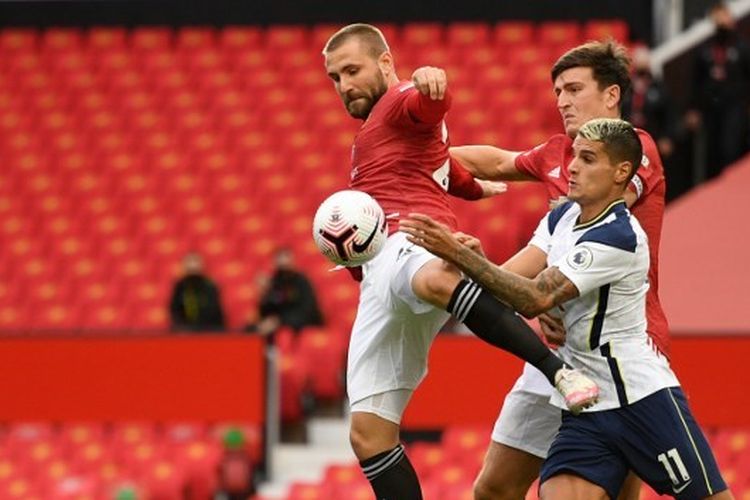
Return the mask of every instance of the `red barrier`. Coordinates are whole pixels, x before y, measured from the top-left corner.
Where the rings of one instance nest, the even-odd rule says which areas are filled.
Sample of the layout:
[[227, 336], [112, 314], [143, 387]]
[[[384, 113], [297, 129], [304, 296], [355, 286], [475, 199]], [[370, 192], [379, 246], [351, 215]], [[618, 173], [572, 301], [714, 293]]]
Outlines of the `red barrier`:
[[[493, 424], [504, 397], [521, 371], [522, 363], [508, 354], [495, 349], [472, 337], [439, 336], [433, 346], [430, 357], [430, 374], [414, 394], [402, 422], [406, 430], [431, 430], [458, 424]], [[697, 419], [703, 426], [727, 425], [750, 426], [750, 400], [747, 396], [750, 377], [743, 369], [750, 358], [750, 336], [726, 337], [707, 336], [703, 337], [678, 337], [673, 339], [673, 367], [681, 381]]]
[[263, 423], [265, 419], [264, 345], [260, 339], [252, 337], [206, 335], [123, 338], [0, 338], [0, 420], [167, 420], [239, 420], [252, 423]]

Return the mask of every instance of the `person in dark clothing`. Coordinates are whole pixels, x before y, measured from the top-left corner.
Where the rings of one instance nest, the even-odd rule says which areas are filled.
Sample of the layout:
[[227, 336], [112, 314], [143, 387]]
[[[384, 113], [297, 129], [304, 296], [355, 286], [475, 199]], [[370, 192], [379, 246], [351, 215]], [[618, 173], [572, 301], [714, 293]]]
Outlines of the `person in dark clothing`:
[[177, 331], [220, 331], [225, 329], [224, 313], [222, 309], [219, 290], [213, 281], [205, 275], [202, 256], [196, 253], [188, 253], [183, 259], [183, 266], [184, 276], [175, 283], [170, 303], [170, 314], [172, 330]]
[[694, 130], [702, 129], [705, 133], [706, 147], [706, 177], [710, 179], [718, 175], [725, 166], [735, 161], [747, 151], [750, 96], [750, 49], [747, 43], [735, 29], [735, 21], [729, 7], [721, 1], [710, 8], [710, 16], [716, 28], [715, 34], [698, 52], [694, 65], [694, 77], [691, 107], [685, 115], [686, 126]]
[[639, 47], [633, 50], [632, 65], [632, 91], [625, 99], [623, 103], [623, 118], [631, 123], [636, 127], [647, 131], [654, 138], [663, 161], [671, 156], [674, 148], [673, 141], [675, 131], [673, 105], [662, 82], [653, 76], [650, 67], [650, 53], [647, 47]]
[[282, 248], [277, 251], [275, 258], [276, 267], [267, 288], [260, 301], [260, 315], [261, 321], [275, 318], [279, 326], [287, 326], [297, 332], [308, 326], [322, 326], [324, 323], [313, 286], [305, 275], [295, 268], [293, 253], [289, 248]]
[[636, 127], [647, 131], [653, 137], [662, 160], [666, 177], [666, 189], [667, 199], [670, 200], [689, 190], [693, 182], [693, 173], [689, 160], [685, 158], [686, 152], [691, 149], [686, 145], [684, 129], [677, 128], [677, 117], [674, 105], [662, 81], [651, 73], [651, 51], [644, 45], [632, 50], [632, 91], [623, 99], [622, 116]]

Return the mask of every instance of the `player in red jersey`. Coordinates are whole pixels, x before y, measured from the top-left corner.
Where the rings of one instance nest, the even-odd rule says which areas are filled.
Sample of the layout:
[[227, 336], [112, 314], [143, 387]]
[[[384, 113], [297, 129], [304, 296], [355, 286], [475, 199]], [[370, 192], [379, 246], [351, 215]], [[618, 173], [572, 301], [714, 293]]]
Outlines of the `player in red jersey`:
[[498, 191], [494, 184], [480, 184], [450, 160], [444, 116], [452, 102], [444, 70], [428, 67], [415, 72], [411, 81], [400, 81], [396, 75], [392, 57], [382, 33], [371, 25], [355, 24], [342, 29], [331, 37], [323, 50], [326, 70], [351, 117], [365, 120], [353, 143], [350, 188], [368, 192], [381, 204], [390, 222], [390, 234], [380, 254], [363, 266], [359, 305], [351, 336], [348, 355], [347, 388], [352, 413], [350, 439], [354, 451], [378, 499], [399, 500], [422, 499], [419, 481], [399, 441], [400, 419], [412, 393], [426, 373], [427, 353], [436, 334], [451, 312], [481, 338], [534, 364], [564, 396], [573, 412], [594, 402], [599, 390], [587, 377], [563, 365], [512, 310], [463, 276], [457, 268], [407, 241], [405, 233], [397, 231], [399, 218], [415, 211], [428, 214], [455, 230], [457, 222], [448, 205], [448, 192], [473, 199]]
[[[573, 157], [572, 142], [583, 123], [595, 118], [619, 118], [622, 98], [630, 89], [629, 62], [624, 49], [612, 42], [591, 42], [568, 51], [553, 66], [551, 75], [565, 132], [528, 151], [514, 152], [488, 146], [467, 146], [451, 148], [451, 155], [460, 160], [471, 173], [480, 178], [499, 180], [529, 180], [543, 182], [552, 201], [567, 194], [569, 175], [567, 168]], [[475, 498], [480, 499], [522, 499], [536, 477], [560, 422], [560, 413], [547, 402], [552, 389], [528, 364], [512, 391], [507, 396], [495, 426], [485, 462], [475, 485]], [[658, 353], [669, 355], [668, 325], [658, 297], [658, 265], [659, 245], [665, 201], [665, 179], [661, 160], [653, 140], [647, 132], [638, 130], [644, 154], [642, 162], [625, 195], [626, 201], [648, 236], [650, 252], [649, 287], [647, 295], [647, 331]], [[620, 498], [638, 499], [641, 481], [631, 473], [621, 493]], [[552, 318], [546, 316], [540, 324], [549, 338], [564, 339], [564, 333]], [[513, 259], [505, 265], [510, 268], [523, 269], [523, 262]]]

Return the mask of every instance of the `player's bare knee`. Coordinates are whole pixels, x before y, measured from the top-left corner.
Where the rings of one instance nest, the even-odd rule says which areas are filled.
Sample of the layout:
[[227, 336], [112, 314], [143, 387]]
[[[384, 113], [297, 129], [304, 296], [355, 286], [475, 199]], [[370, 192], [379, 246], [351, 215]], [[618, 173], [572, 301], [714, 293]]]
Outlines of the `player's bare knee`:
[[473, 486], [474, 500], [516, 500], [525, 498], [527, 491], [514, 487], [517, 485], [505, 484], [500, 484], [487, 479], [485, 476], [480, 475], [475, 482]]
[[364, 432], [353, 426], [350, 430], [349, 438], [352, 449], [357, 457], [361, 460], [370, 456], [372, 454], [368, 451], [372, 449], [372, 442], [373, 440], [370, 433]]
[[420, 299], [433, 305], [444, 309], [447, 307], [454, 290], [461, 278], [459, 274], [438, 265], [431, 266], [427, 264], [415, 274], [412, 280], [412, 288], [414, 292]]
[[378, 432], [371, 430], [366, 430], [353, 426], [350, 430], [350, 444], [355, 454], [359, 460], [366, 459], [396, 446], [391, 441], [390, 437]]
[[483, 478], [481, 476], [477, 478], [473, 485], [474, 500], [494, 500], [497, 498], [494, 494], [492, 490]]

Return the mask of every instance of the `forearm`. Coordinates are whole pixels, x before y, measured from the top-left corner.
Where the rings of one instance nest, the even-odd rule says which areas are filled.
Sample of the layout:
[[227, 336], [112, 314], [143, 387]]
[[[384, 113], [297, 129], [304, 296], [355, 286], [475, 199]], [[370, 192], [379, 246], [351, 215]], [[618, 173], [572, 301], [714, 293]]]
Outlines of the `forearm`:
[[456, 250], [453, 260], [456, 265], [470, 277], [500, 300], [508, 304], [519, 313], [528, 318], [532, 318], [549, 309], [554, 305], [552, 298], [547, 294], [530, 279], [502, 269], [466, 247], [461, 247]]
[[475, 177], [490, 180], [525, 180], [529, 178], [518, 171], [515, 167], [515, 158], [518, 153], [486, 145], [470, 145], [466, 146], [450, 147], [450, 154], [456, 159]]

